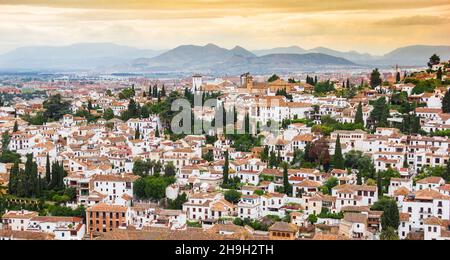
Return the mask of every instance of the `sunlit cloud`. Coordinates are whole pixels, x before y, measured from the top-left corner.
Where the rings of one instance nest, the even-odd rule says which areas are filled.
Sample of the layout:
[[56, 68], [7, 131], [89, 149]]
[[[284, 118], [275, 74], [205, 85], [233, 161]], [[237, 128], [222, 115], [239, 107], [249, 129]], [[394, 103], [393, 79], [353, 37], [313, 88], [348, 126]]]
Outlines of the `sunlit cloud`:
[[352, 50], [381, 54], [401, 46], [415, 44], [450, 45], [450, 3], [446, 0], [411, 1], [407, 0], [334, 0], [329, 1], [285, 0], [272, 1], [266, 0], [230, 1], [182, 0], [130, 1], [62, 0], [58, 1], [32, 0], [0, 0], [0, 53], [22, 46], [37, 45], [63, 45], [81, 42], [111, 42], [144, 48], [167, 49], [183, 44], [202, 44], [213, 43], [229, 48], [239, 45], [249, 49], [258, 49], [282, 46], [298, 45], [305, 48], [311, 48], [322, 46], [343, 50]]

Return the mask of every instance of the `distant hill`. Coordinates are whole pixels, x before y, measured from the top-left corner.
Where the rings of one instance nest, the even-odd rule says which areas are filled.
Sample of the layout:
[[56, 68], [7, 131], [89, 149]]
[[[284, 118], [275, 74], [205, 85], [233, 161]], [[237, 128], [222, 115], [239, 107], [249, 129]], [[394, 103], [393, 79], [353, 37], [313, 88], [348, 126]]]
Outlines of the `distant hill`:
[[416, 66], [425, 65], [431, 55], [435, 53], [441, 56], [442, 59], [446, 60], [450, 59], [450, 46], [437, 46], [418, 45], [414, 46], [408, 46], [396, 49], [382, 56], [377, 56], [365, 53], [359, 53], [355, 51], [344, 52], [322, 47], [306, 50], [296, 46], [283, 48], [277, 48], [266, 50], [262, 50], [252, 51], [257, 55], [278, 54], [283, 53], [288, 54], [311, 53], [320, 53], [342, 58], [346, 59], [358, 64], [375, 65], [392, 65], [399, 64], [397, 65]]
[[37, 69], [76, 70], [78, 69], [87, 70], [124, 62], [141, 57], [153, 57], [162, 53], [159, 51], [139, 49], [110, 43], [81, 43], [72, 45], [59, 47], [47, 46], [27, 47], [19, 48], [6, 54], [0, 56], [0, 68], [5, 68], [12, 69], [16, 68], [21, 69]]
[[264, 50], [256, 50], [252, 52], [258, 56], [262, 56], [272, 54], [303, 54], [308, 53], [308, 51], [300, 47], [296, 46], [293, 46], [289, 47], [282, 47]]
[[434, 46], [418, 45], [413, 46], [409, 46], [397, 49], [383, 56], [383, 59], [392, 63], [396, 63], [416, 65], [425, 65], [433, 54], [436, 54], [440, 56], [442, 60], [450, 60], [450, 46]]
[[300, 70], [308, 67], [320, 65], [325, 67], [346, 66], [356, 66], [356, 64], [344, 59], [322, 54], [272, 54], [259, 57], [241, 47], [236, 47], [230, 50], [211, 44], [203, 46], [185, 45], [176, 48], [151, 59], [137, 59], [130, 65], [136, 69], [158, 72], [191, 72], [214, 73], [241, 73], [244, 71], [249, 71], [254, 73], [289, 72]]
[[330, 68], [345, 68], [401, 65], [406, 66], [425, 66], [430, 56], [435, 53], [441, 56], [443, 60], [450, 60], [450, 46], [431, 46], [421, 45], [399, 48], [383, 56], [375, 56], [354, 51], [344, 52], [322, 47], [309, 50], [296, 46], [276, 48], [267, 50], [250, 51], [238, 46], [231, 49], [223, 48], [213, 44], [208, 44], [204, 46], [188, 45], [183, 45], [167, 51], [158, 51], [147, 49], [141, 49], [109, 43], [81, 43], [62, 47], [42, 46], [19, 48], [6, 54], [0, 55], [0, 70], [70, 71], [76, 71], [80, 70], [106, 72], [156, 72], [161, 73], [184, 72], [189, 73], [193, 72], [223, 74], [237, 74], [247, 70], [253, 73], [289, 73], [307, 70], [326, 70]]
[[371, 55], [366, 53], [365, 54], [359, 53], [355, 51], [345, 52], [337, 51], [332, 49], [321, 47], [320, 47], [309, 50], [309, 52], [326, 54], [329, 55], [346, 59], [359, 63], [361, 62], [366, 63], [377, 58], [377, 57]]

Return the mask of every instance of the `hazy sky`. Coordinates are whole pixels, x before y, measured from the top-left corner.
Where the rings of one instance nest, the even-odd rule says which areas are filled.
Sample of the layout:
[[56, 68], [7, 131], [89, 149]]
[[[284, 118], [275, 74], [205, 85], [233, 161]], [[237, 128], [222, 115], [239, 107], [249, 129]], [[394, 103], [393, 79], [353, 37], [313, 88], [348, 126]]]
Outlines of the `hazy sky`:
[[297, 45], [307, 49], [322, 46], [342, 50], [354, 50], [376, 54], [382, 54], [400, 46], [417, 44], [450, 45], [450, 0], [242, 0], [77, 0], [0, 0], [0, 54], [17, 47], [35, 45], [63, 45], [81, 42], [111, 42], [144, 48], [167, 49], [183, 44], [201, 44], [213, 43], [229, 48], [239, 45], [252, 50], [283, 46]]

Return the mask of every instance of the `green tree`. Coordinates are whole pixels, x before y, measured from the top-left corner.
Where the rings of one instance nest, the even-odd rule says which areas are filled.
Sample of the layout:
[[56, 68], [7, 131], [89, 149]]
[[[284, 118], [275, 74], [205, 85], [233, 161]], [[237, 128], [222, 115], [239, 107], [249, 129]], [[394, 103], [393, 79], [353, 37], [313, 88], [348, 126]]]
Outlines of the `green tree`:
[[225, 161], [223, 169], [223, 184], [226, 185], [228, 184], [229, 178], [229, 154], [228, 149], [225, 153], [224, 158], [225, 156]]
[[331, 194], [332, 189], [337, 186], [339, 185], [339, 180], [335, 177], [331, 177], [325, 182], [324, 187], [326, 187], [329, 193]]
[[271, 76], [268, 80], [268, 82], [273, 82], [281, 78], [277, 75], [275, 74]]
[[114, 118], [114, 113], [112, 109], [111, 108], [107, 108], [104, 113], [103, 116], [104, 119], [106, 120], [110, 120]]
[[144, 177], [137, 180], [134, 184], [134, 190], [135, 196], [139, 199], [157, 201], [159, 201], [165, 197], [165, 193], [167, 186], [173, 184], [175, 180], [173, 177], [167, 177], [156, 174], [156, 175]]
[[260, 156], [260, 159], [264, 162], [268, 162], [269, 158], [269, 147], [267, 146], [265, 146], [263, 151], [262, 152]]
[[181, 210], [184, 203], [188, 201], [186, 193], [183, 192], [183, 194], [176, 196], [178, 197], [174, 200], [169, 200], [168, 204], [168, 208], [174, 210]]
[[154, 166], [153, 162], [144, 161], [139, 159], [134, 162], [132, 171], [134, 175], [140, 176], [143, 177], [150, 175], [151, 171], [152, 171]]
[[334, 91], [335, 89], [334, 84], [328, 80], [329, 81], [325, 81], [317, 83], [315, 85], [314, 91], [318, 94], [323, 94]]
[[17, 193], [19, 173], [19, 162], [15, 162], [10, 172], [10, 177], [8, 185], [8, 190], [9, 194], [16, 195]]
[[139, 125], [138, 125], [135, 131], [135, 137], [134, 138], [135, 140], [139, 140], [141, 136], [140, 132]]
[[374, 88], [382, 85], [382, 81], [380, 72], [379, 72], [378, 68], [377, 68], [373, 70], [370, 76], [370, 85], [373, 89]]
[[284, 192], [287, 196], [288, 195], [292, 194], [292, 187], [290, 183], [289, 182], [289, 175], [288, 173], [289, 167], [288, 163], [283, 163], [283, 186]]
[[166, 92], [165, 87], [163, 84], [161, 91], [161, 95], [159, 96], [163, 97], [166, 97]]
[[389, 118], [390, 114], [389, 107], [386, 102], [386, 100], [383, 96], [375, 101], [374, 108], [371, 113], [371, 117], [375, 122], [375, 126], [378, 127], [384, 127], [388, 126], [388, 122], [387, 119]]
[[335, 151], [333, 158], [333, 167], [336, 169], [343, 169], [345, 168], [344, 164], [345, 162], [342, 154], [342, 150], [340, 140], [340, 136], [338, 135], [336, 140]]
[[208, 151], [202, 155], [202, 159], [206, 160], [206, 161], [210, 162], [214, 161], [214, 155], [212, 150], [208, 149]]
[[160, 136], [159, 128], [160, 127], [156, 126], [155, 133], [155, 138], [159, 138]]
[[450, 183], [450, 160], [447, 164], [445, 173], [443, 177], [445, 179], [446, 183]]
[[363, 110], [362, 103], [360, 102], [357, 108], [356, 114], [355, 117], [355, 124], [360, 124], [364, 126], [365, 124], [363, 116]]
[[19, 131], [19, 128], [17, 120], [16, 120], [14, 124], [13, 131], [13, 133], [15, 133]]
[[316, 222], [317, 224], [318, 218], [316, 215], [312, 214], [308, 216], [308, 222], [312, 224], [313, 226]]
[[124, 99], [129, 99], [135, 96], [135, 90], [132, 86], [131, 88], [127, 88], [123, 90], [119, 93], [119, 99], [126, 100]]
[[278, 159], [276, 154], [275, 151], [271, 151], [270, 153], [269, 164], [269, 168], [277, 168], [278, 166]]
[[164, 173], [166, 177], [175, 177], [176, 173], [176, 169], [173, 163], [171, 162], [169, 162], [165, 167], [164, 169]]
[[238, 203], [241, 197], [241, 193], [234, 189], [230, 189], [224, 193], [224, 199], [231, 203], [236, 204]]
[[141, 111], [141, 118], [148, 118], [150, 117], [150, 113], [151, 113], [149, 105], [145, 104], [146, 105], [142, 106]]
[[43, 107], [45, 110], [44, 115], [44, 119], [47, 121], [56, 121], [60, 119], [65, 115], [70, 113], [70, 111], [71, 103], [67, 101], [63, 101], [61, 94], [57, 94], [52, 96], [43, 103]]
[[386, 204], [383, 210], [383, 214], [381, 218], [381, 222], [383, 230], [390, 228], [388, 227], [395, 229], [393, 230], [397, 230], [400, 224], [399, 214], [399, 210], [397, 204], [395, 200], [389, 200]]
[[47, 154], [46, 161], [46, 168], [45, 179], [46, 187], [48, 187], [48, 186], [51, 182], [51, 167], [49, 154]]
[[444, 113], [450, 113], [450, 91], [447, 91], [443, 99], [442, 104], [442, 109]]
[[[8, 131], [4, 131], [6, 132], [3, 132], [2, 137], [2, 151], [4, 152], [8, 150], [8, 147], [10, 143], [11, 137]], [[2, 155], [3, 157], [3, 154]]]
[[383, 229], [383, 230], [380, 235], [380, 239], [383, 240], [399, 240], [399, 237], [397, 232], [394, 228], [390, 227], [386, 228], [388, 229]]
[[433, 54], [430, 58], [428, 64], [427, 64], [430, 70], [431, 70], [433, 66], [439, 64], [440, 62], [440, 58], [437, 54]]
[[443, 77], [443, 72], [441, 68], [439, 68], [436, 75], [436, 79], [442, 81]]
[[401, 77], [400, 72], [397, 72], [396, 75], [396, 83], [400, 83], [401, 81]]

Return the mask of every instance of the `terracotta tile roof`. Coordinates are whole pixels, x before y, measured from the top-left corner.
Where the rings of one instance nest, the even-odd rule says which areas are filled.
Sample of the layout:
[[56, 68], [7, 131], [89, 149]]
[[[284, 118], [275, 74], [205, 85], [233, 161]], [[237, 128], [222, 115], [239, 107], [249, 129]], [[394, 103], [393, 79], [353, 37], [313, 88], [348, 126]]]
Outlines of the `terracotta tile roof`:
[[422, 179], [416, 182], [419, 184], [438, 184], [444, 180], [440, 177], [428, 177], [423, 179]]
[[202, 229], [198, 228], [188, 228], [185, 230], [176, 231], [164, 228], [149, 228], [140, 231], [136, 230], [114, 230], [114, 231], [102, 234], [98, 239], [101, 240], [223, 240], [226, 238], [218, 234], [210, 233], [206, 232]]
[[347, 240], [349, 239], [345, 237], [340, 235], [334, 234], [316, 233], [313, 238], [313, 240], [323, 241], [326, 240], [326, 241], [331, 240]]
[[127, 210], [127, 207], [118, 205], [112, 205], [104, 203], [99, 203], [87, 209], [88, 212], [124, 212], [124, 214]]
[[443, 200], [450, 200], [450, 196], [448, 196], [444, 195], [437, 191], [430, 189], [423, 189], [425, 190], [420, 190], [415, 192], [415, 199], [418, 200], [432, 200], [436, 199]]
[[294, 233], [298, 232], [298, 227], [295, 225], [290, 223], [282, 222], [275, 222], [269, 229], [269, 231], [274, 232], [272, 231], [279, 232], [294, 232]]
[[52, 234], [41, 232], [22, 231], [4, 230], [0, 229], [0, 237], [4, 237], [21, 240], [52, 240], [54, 239], [54, 235]]
[[344, 220], [349, 222], [356, 223], [366, 223], [368, 218], [368, 216], [364, 214], [358, 213], [346, 213], [344, 216]]

